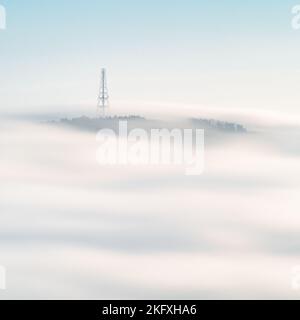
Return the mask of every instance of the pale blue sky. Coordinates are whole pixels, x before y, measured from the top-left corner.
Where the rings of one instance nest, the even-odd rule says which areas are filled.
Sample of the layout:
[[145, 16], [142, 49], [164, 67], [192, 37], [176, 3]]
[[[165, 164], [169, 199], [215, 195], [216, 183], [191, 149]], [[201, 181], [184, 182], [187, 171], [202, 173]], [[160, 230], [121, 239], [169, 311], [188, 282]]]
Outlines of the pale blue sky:
[[256, 1], [220, 0], [212, 1], [190, 0], [154, 0], [150, 1], [136, 0], [88, 0], [82, 1], [60, 0], [45, 1], [35, 0], [0, 0], [0, 4], [6, 6], [8, 29], [0, 32], [0, 103], [2, 111], [10, 113], [28, 113], [36, 110], [40, 113], [59, 110], [91, 109], [96, 103], [100, 69], [104, 65], [108, 70], [112, 105], [152, 103], [156, 105], [165, 103], [203, 105], [225, 108], [261, 108], [298, 113], [300, 100], [300, 32], [291, 28], [291, 8], [298, 0], [266, 0]]

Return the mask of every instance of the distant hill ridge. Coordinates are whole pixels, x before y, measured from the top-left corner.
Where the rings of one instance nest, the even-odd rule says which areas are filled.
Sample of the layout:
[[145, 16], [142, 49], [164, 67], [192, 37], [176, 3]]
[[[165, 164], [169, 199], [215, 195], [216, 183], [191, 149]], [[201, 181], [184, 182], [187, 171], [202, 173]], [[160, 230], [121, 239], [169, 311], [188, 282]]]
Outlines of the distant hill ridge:
[[68, 119], [67, 118], [56, 121], [51, 121], [48, 123], [53, 124], [60, 125], [88, 131], [97, 131], [101, 129], [108, 128], [118, 130], [119, 125], [119, 121], [128, 121], [128, 129], [142, 128], [147, 130], [165, 128], [169, 129], [173, 128], [186, 129], [202, 129], [233, 133], [246, 133], [247, 131], [245, 127], [240, 124], [229, 122], [212, 119], [193, 118], [180, 120], [173, 120], [169, 121], [165, 120], [159, 120], [149, 119], [136, 115], [131, 115], [129, 116], [115, 116], [94, 118], [90, 118], [85, 116]]

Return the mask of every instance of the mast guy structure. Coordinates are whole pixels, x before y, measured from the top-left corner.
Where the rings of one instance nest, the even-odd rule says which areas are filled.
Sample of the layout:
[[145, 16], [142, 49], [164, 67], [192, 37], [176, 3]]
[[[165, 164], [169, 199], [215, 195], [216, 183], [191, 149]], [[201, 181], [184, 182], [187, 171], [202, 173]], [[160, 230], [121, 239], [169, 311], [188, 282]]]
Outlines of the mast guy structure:
[[107, 78], [106, 71], [103, 67], [101, 70], [101, 80], [99, 93], [98, 100], [98, 106], [97, 104], [98, 109], [102, 111], [102, 116], [105, 117], [106, 111], [106, 110], [109, 106], [109, 98], [107, 84]]

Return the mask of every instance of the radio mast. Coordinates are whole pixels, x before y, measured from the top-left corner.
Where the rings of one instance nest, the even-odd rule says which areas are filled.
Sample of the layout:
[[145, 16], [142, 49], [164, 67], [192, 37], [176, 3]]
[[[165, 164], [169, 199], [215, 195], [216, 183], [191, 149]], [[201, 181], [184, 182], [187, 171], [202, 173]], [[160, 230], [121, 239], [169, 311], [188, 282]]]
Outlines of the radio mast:
[[98, 104], [97, 106], [99, 110], [101, 110], [103, 118], [104, 116], [105, 118], [106, 110], [109, 106], [109, 98], [107, 84], [107, 80], [106, 71], [103, 67], [101, 70], [101, 80], [99, 93], [98, 100]]

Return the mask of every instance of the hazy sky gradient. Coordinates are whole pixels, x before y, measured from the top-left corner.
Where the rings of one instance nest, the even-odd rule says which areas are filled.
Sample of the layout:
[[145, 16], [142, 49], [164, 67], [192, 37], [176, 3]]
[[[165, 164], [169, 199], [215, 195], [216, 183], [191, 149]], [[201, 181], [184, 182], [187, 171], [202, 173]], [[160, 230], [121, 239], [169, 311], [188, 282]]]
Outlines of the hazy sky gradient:
[[245, 2], [231, 0], [203, 1], [199, 0], [163, 1], [112, 0], [108, 1], [97, 0], [77, 1], [63, 0], [43, 1], [33, 0], [27, 1], [0, 1], [6, 7], [8, 30], [0, 32], [0, 100], [1, 110], [6, 113], [28, 113], [35, 111], [46, 113], [74, 109], [90, 111], [96, 103], [100, 71], [102, 65], [108, 69], [112, 105], [116, 108], [122, 105], [141, 105], [142, 112], [150, 106], [142, 106], [143, 102], [155, 105], [170, 103], [186, 105], [190, 104], [221, 108], [260, 109], [276, 110], [299, 114], [300, 88], [300, 32], [291, 28], [291, 9], [298, 0], [269, 0]]

